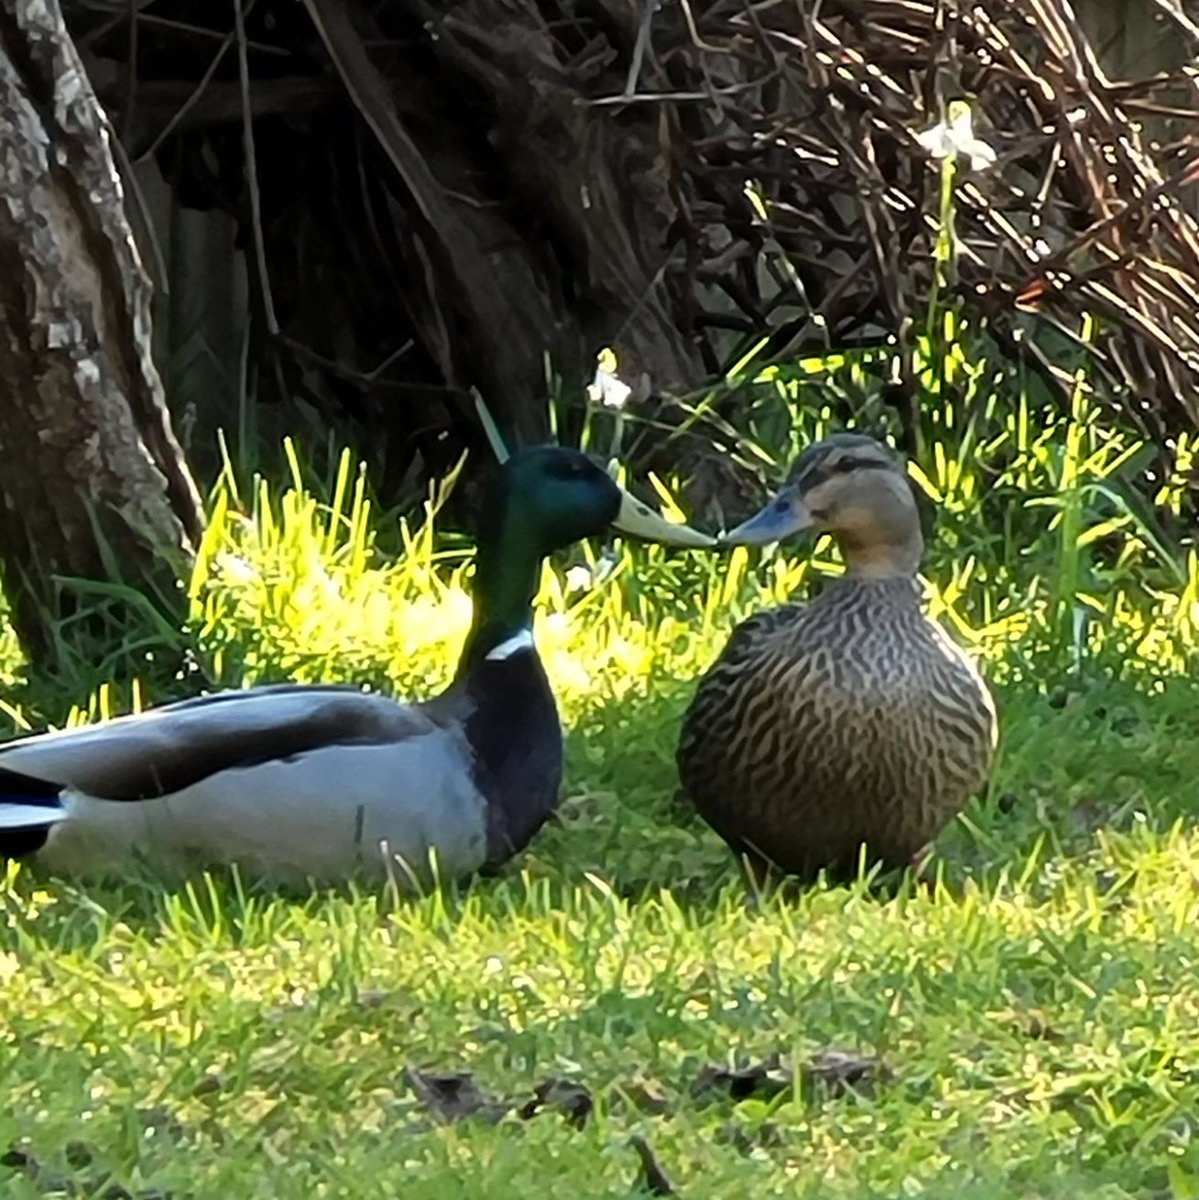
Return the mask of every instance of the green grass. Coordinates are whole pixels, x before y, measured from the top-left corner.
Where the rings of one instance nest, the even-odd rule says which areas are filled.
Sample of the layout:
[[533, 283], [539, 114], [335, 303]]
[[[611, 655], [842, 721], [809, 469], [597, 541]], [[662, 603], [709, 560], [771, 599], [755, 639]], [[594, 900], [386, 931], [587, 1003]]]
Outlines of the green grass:
[[[1002, 708], [1003, 746], [993, 786], [940, 841], [937, 886], [882, 898], [864, 886], [772, 895], [753, 907], [722, 844], [675, 802], [674, 739], [692, 684], [737, 618], [837, 568], [827, 547], [724, 559], [620, 548], [607, 582], [570, 591], [566, 568], [596, 561], [594, 546], [546, 568], [537, 635], [570, 728], [567, 797], [560, 816], [500, 878], [410, 901], [383, 894], [260, 895], [221, 875], [172, 892], [144, 878], [101, 890], [10, 870], [0, 942], [0, 1147], [19, 1143], [40, 1168], [0, 1168], [0, 1190], [13, 1200], [121, 1186], [203, 1198], [632, 1196], [642, 1171], [629, 1139], [643, 1136], [682, 1197], [848, 1197], [1199, 1197], [1199, 711], [1193, 674], [1197, 579], [1193, 555], [1162, 532], [1178, 509], [1167, 485], [1145, 506], [1125, 485], [1139, 448], [1079, 404], [1056, 425], [1015, 409], [970, 434], [940, 432], [920, 465], [943, 512], [927, 563], [933, 609], [982, 656]], [[228, 685], [277, 679], [360, 679], [403, 694], [427, 694], [446, 680], [468, 619], [462, 545], [376, 516], [347, 459], [335, 480], [277, 491], [222, 484], [190, 592], [192, 676]], [[81, 719], [175, 696], [193, 682], [155, 674], [99, 690], [83, 666], [73, 686], [18, 685], [24, 670], [5, 642], [14, 724]], [[437, 1121], [409, 1072], [462, 1071], [506, 1116]], [[871, 1089], [841, 1093], [801, 1068], [829, 1049], [883, 1062]], [[537, 1087], [554, 1078], [586, 1087], [594, 1106], [581, 1128], [556, 1109], [520, 1116]], [[706, 1067], [758, 1064], [777, 1054], [784, 1060], [755, 1094], [694, 1090]]]

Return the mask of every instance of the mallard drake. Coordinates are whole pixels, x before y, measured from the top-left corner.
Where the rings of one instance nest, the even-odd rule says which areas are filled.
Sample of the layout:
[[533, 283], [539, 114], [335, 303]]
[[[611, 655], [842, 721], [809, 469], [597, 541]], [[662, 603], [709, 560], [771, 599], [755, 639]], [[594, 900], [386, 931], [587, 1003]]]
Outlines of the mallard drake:
[[840, 547], [846, 571], [808, 604], [790, 604], [753, 615], [734, 630], [722, 654], [702, 678], [683, 723], [676, 757], [683, 789], [704, 819], [741, 855], [760, 883], [770, 867], [810, 880], [822, 868], [833, 878], [853, 877], [862, 860], [891, 868], [919, 862], [936, 836], [987, 780], [997, 740], [997, 717], [990, 693], [972, 662], [923, 611], [916, 575], [924, 548], [914, 493], [897, 456], [872, 437], [842, 432], [807, 448], [796, 460], [785, 488], [759, 513], [721, 538], [722, 545], [762, 545], [805, 530], [831, 533]]
[[446, 691], [427, 702], [406, 704], [349, 687], [293, 685], [257, 687], [184, 701], [95, 725], [23, 738], [0, 748], [0, 858], [35, 856], [57, 873], [95, 875], [127, 871], [134, 856], [160, 866], [237, 865], [267, 877], [325, 882], [390, 876], [403, 885], [425, 885], [434, 855], [440, 879], [456, 878], [503, 863], [526, 846], [558, 804], [564, 746], [556, 706], [532, 637], [532, 606], [542, 561], [550, 552], [609, 529], [676, 546], [711, 546], [715, 540], [684, 525], [670, 524], [619, 486], [584, 454], [560, 447], [538, 447], [515, 454], [497, 471], [478, 531], [473, 592], [473, 619], [453, 681]]

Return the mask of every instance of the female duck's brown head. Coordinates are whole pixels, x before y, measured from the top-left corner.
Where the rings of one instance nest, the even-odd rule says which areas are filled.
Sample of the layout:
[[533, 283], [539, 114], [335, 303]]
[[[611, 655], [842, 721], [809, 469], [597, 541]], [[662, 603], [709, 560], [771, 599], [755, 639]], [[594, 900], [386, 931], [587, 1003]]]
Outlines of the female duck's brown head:
[[830, 533], [840, 546], [848, 574], [864, 578], [888, 578], [915, 575], [924, 549], [915, 496], [903, 466], [891, 450], [873, 438], [861, 434], [838, 433], [808, 447], [795, 462], [785, 486], [760, 512], [719, 539], [722, 546], [769, 544], [807, 530]]

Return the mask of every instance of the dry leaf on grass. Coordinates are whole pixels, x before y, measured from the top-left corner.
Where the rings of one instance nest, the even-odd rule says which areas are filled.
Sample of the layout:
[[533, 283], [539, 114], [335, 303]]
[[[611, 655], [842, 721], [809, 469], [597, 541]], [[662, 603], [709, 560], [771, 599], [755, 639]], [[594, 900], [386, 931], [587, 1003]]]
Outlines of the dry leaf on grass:
[[640, 1187], [650, 1195], [661, 1196], [672, 1196], [677, 1194], [674, 1187], [658, 1162], [648, 1142], [638, 1134], [630, 1140], [640, 1159], [641, 1167]]
[[[704, 1067], [698, 1074], [692, 1087], [692, 1094], [697, 1097], [722, 1093], [737, 1102], [751, 1098], [766, 1099], [794, 1090], [796, 1071], [786, 1059], [776, 1053], [761, 1062], [733, 1068], [714, 1064]], [[833, 1049], [818, 1052], [800, 1066], [798, 1072], [801, 1083], [814, 1085], [827, 1095], [838, 1096], [850, 1091], [860, 1095], [872, 1094], [876, 1083], [891, 1077], [891, 1070], [876, 1056], [865, 1056]]]
[[535, 1088], [534, 1097], [519, 1109], [519, 1117], [528, 1120], [549, 1108], [560, 1111], [571, 1125], [580, 1129], [585, 1126], [594, 1106], [593, 1097], [587, 1088], [573, 1081], [551, 1078]]
[[469, 1072], [423, 1072], [410, 1068], [403, 1073], [405, 1080], [432, 1115], [442, 1123], [451, 1123], [474, 1117], [489, 1123], [496, 1123], [511, 1109], [510, 1104], [487, 1095], [480, 1089]]

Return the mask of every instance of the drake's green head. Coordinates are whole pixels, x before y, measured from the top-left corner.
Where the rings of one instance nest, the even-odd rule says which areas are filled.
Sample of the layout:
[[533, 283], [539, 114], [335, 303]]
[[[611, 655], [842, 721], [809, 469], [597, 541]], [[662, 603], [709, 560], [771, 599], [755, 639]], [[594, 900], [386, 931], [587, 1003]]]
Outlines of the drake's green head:
[[494, 534], [528, 543], [543, 555], [609, 529], [659, 543], [684, 547], [713, 547], [716, 539], [684, 525], [670, 524], [619, 486], [605, 471], [583, 453], [563, 447], [543, 446], [516, 452], [501, 466], [490, 497], [485, 522], [499, 521]]
[[631, 495], [586, 455], [566, 447], [542, 446], [516, 452], [498, 467], [486, 498], [478, 529], [474, 599], [474, 623], [463, 655], [463, 665], [482, 658], [517, 633], [530, 628], [541, 561], [551, 552], [610, 530], [672, 546], [714, 547], [716, 539], [684, 525], [673, 525]]

